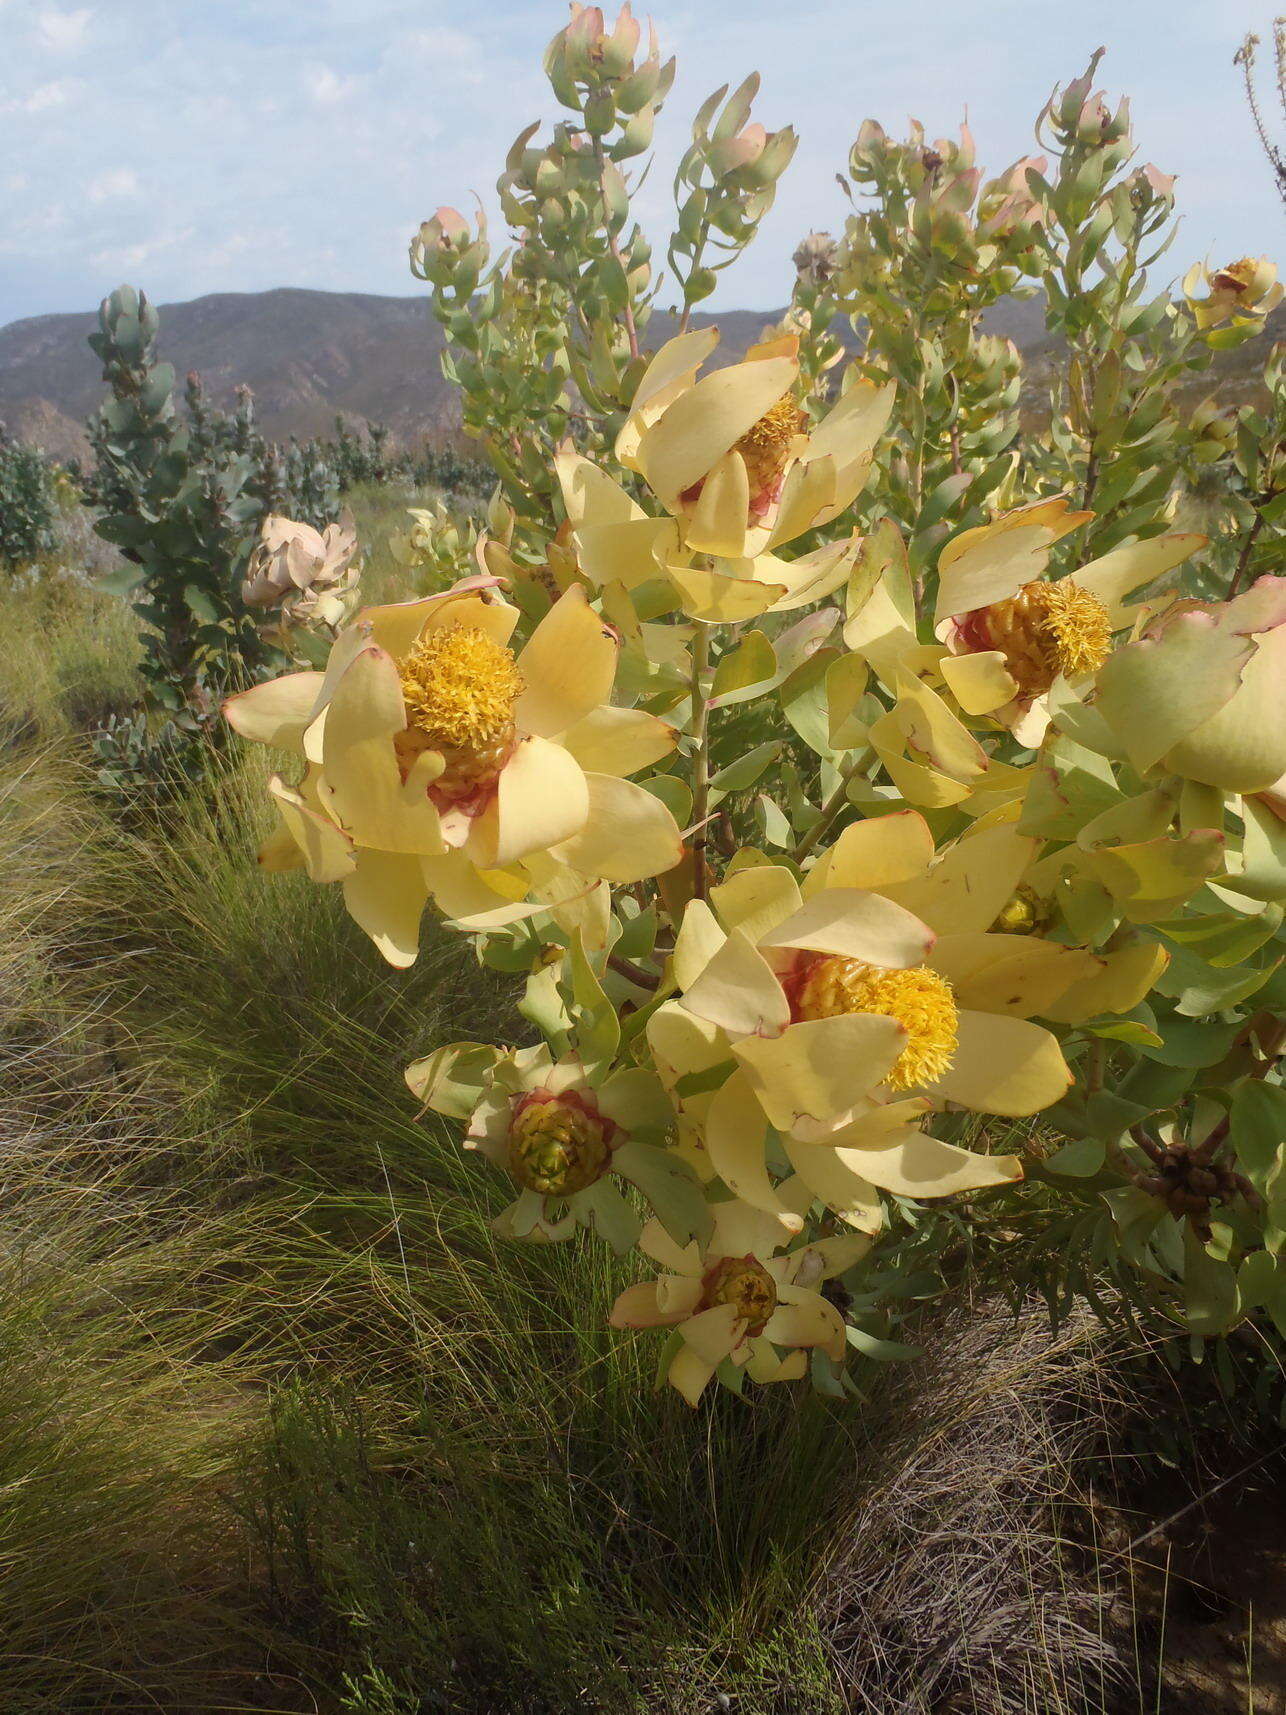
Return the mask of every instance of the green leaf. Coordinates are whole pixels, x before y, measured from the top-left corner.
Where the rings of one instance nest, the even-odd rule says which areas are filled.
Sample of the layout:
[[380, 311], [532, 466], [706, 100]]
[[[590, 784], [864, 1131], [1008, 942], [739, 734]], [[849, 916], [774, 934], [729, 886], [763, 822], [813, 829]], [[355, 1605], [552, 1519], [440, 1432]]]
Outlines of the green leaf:
[[578, 1048], [587, 1068], [609, 1065], [620, 1044], [620, 1024], [616, 1009], [605, 993], [584, 950], [580, 928], [573, 935], [569, 949], [571, 1004], [574, 1032]]
[[1218, 1064], [1230, 1050], [1241, 1027], [1239, 1023], [1225, 1024], [1210, 1020], [1172, 1016], [1158, 1020], [1159, 1039], [1144, 1049], [1148, 1058], [1170, 1066], [1201, 1069]]
[[832, 757], [827, 689], [827, 675], [832, 663], [838, 659], [840, 652], [832, 647], [819, 650], [792, 673], [780, 688], [780, 699], [788, 722], [804, 742], [819, 755], [828, 760]]
[[848, 1342], [865, 1356], [883, 1362], [913, 1359], [922, 1355], [923, 1348], [900, 1342], [877, 1337], [849, 1323], [846, 1327], [846, 1335]]
[[1228, 1332], [1241, 1317], [1241, 1304], [1236, 1272], [1228, 1263], [1213, 1258], [1189, 1226], [1185, 1226], [1183, 1243], [1184, 1265], [1184, 1301], [1187, 1324], [1191, 1333], [1208, 1338]]
[[657, 774], [638, 782], [665, 805], [681, 828], [686, 827], [691, 818], [693, 805], [693, 793], [690, 784], [673, 775]]
[[1245, 1257], [1238, 1272], [1237, 1283], [1243, 1307], [1247, 1310], [1269, 1304], [1283, 1290], [1283, 1279], [1280, 1261], [1266, 1250], [1257, 1250]]
[[1230, 1137], [1240, 1165], [1258, 1192], [1270, 1201], [1286, 1144], [1286, 1088], [1256, 1078], [1244, 1082], [1234, 1094], [1230, 1114]]
[[1100, 1138], [1086, 1138], [1065, 1143], [1044, 1164], [1049, 1172], [1073, 1178], [1090, 1178], [1103, 1167], [1106, 1154], [1106, 1145]]
[[682, 1247], [695, 1239], [703, 1244], [708, 1240], [713, 1224], [713, 1213], [690, 1167], [679, 1157], [661, 1148], [631, 1140], [613, 1152], [613, 1168], [638, 1188], [671, 1238]]
[[642, 1229], [642, 1222], [638, 1213], [630, 1204], [610, 1177], [604, 1177], [569, 1199], [569, 1205], [581, 1223], [604, 1238], [617, 1255], [625, 1255], [634, 1247]]
[[778, 848], [785, 848], [794, 844], [794, 835], [789, 819], [772, 798], [761, 794], [756, 800], [756, 807], [765, 843]]
[[558, 1048], [565, 1044], [572, 1025], [572, 1019], [566, 1007], [559, 985], [559, 970], [557, 965], [549, 965], [534, 973], [528, 978], [523, 998], [518, 1003], [518, 1012], [533, 1023], [545, 1038]]
[[1140, 1020], [1126, 1019], [1087, 1023], [1078, 1027], [1082, 1033], [1099, 1039], [1117, 1041], [1146, 1048], [1153, 1048], [1162, 1045], [1162, 1038]]
[[716, 708], [747, 700], [765, 692], [773, 686], [777, 671], [777, 657], [772, 644], [762, 631], [749, 632], [739, 647], [721, 659], [715, 671], [709, 707]]
[[726, 795], [730, 792], [743, 791], [752, 785], [781, 753], [782, 745], [780, 741], [770, 741], [756, 747], [719, 770], [713, 777], [710, 783], [712, 794]]

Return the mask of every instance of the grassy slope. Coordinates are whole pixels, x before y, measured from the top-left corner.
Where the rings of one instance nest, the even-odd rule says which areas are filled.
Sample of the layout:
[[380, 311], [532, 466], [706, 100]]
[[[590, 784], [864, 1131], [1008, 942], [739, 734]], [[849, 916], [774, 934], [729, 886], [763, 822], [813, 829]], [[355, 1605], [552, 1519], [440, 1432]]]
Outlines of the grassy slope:
[[[0, 860], [3, 909], [21, 930], [5, 958], [4, 1110], [57, 1116], [35, 1128], [13, 1119], [7, 1192], [23, 1282], [3, 1311], [15, 1442], [0, 1447], [6, 1557], [23, 1563], [23, 1581], [0, 1624], [0, 1652], [26, 1664], [0, 1691], [0, 1709], [106, 1707], [106, 1691], [188, 1708], [193, 1673], [208, 1697], [307, 1706], [295, 1683], [355, 1708], [564, 1708], [587, 1686], [594, 1703], [684, 1707], [692, 1684], [743, 1683], [756, 1708], [784, 1676], [825, 1708], [815, 1643], [800, 1620], [800, 1545], [845, 1454], [845, 1432], [820, 1406], [782, 1396], [750, 1414], [729, 1401], [707, 1419], [652, 1391], [648, 1345], [607, 1339], [600, 1322], [620, 1270], [595, 1254], [497, 1248], [484, 1219], [499, 1190], [438, 1124], [419, 1122], [399, 1077], [406, 1059], [449, 1034], [503, 1034], [511, 1003], [470, 967], [464, 943], [439, 935], [410, 976], [387, 972], [329, 894], [293, 877], [265, 882], [251, 857], [263, 814], [260, 758], [233, 756], [211, 794], [170, 811], [165, 829], [116, 829], [74, 760], [88, 707], [125, 706], [133, 693], [134, 640], [126, 617], [75, 581], [55, 579], [9, 591], [0, 612], [0, 728], [7, 737]], [[120, 1533], [147, 1565], [122, 1573], [110, 1543]], [[38, 1616], [66, 1611], [69, 1635], [50, 1650], [50, 1635]], [[84, 1578], [66, 1577], [65, 1540]]]

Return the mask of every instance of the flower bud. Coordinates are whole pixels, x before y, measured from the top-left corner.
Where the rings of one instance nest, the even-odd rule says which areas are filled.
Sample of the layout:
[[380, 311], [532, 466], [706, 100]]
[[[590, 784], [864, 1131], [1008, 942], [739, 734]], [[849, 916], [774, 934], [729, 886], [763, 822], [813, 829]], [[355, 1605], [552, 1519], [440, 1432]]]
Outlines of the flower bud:
[[251, 554], [240, 590], [247, 607], [277, 611], [278, 627], [283, 633], [293, 626], [323, 625], [335, 630], [350, 614], [356, 602], [361, 568], [353, 562], [357, 547], [356, 530], [352, 514], [347, 510], [321, 533], [306, 525], [272, 514], [264, 521], [259, 540]]
[[441, 207], [431, 219], [422, 223], [410, 246], [410, 260], [413, 274], [440, 286], [457, 283], [462, 272], [469, 271], [475, 282], [486, 263], [489, 252], [487, 240], [485, 215], [480, 212], [478, 233], [475, 239], [468, 222], [452, 207]]
[[242, 587], [242, 600], [250, 607], [274, 608], [297, 592], [338, 586], [345, 578], [356, 550], [356, 531], [351, 512], [345, 511], [338, 522], [328, 525], [322, 534], [310, 526], [272, 514], [263, 521], [259, 540], [250, 557]]

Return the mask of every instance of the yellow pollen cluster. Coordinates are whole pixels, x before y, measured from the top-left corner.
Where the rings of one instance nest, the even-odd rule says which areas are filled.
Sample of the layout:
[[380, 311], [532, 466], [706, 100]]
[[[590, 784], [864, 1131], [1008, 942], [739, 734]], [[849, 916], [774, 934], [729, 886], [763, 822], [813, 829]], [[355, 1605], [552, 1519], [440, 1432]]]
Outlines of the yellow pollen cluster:
[[451, 625], [426, 632], [400, 665], [401, 684], [409, 725], [443, 746], [478, 752], [501, 743], [512, 736], [514, 705], [525, 685], [511, 652], [478, 627]]
[[803, 432], [807, 422], [806, 415], [793, 398], [788, 395], [779, 400], [742, 435], [735, 448], [742, 456], [746, 466], [752, 502], [775, 489], [797, 437]]
[[786, 448], [803, 429], [807, 420], [806, 415], [790, 395], [786, 395], [778, 401], [746, 431], [737, 443], [737, 450], [744, 452]]
[[1032, 698], [1048, 691], [1060, 673], [1071, 676], [1097, 671], [1110, 652], [1111, 628], [1106, 608], [1098, 598], [1066, 579], [1058, 582], [1033, 581], [1024, 586], [1014, 598], [993, 604], [966, 618], [966, 633], [973, 647], [1000, 650], [1022, 696]]
[[593, 1184], [607, 1170], [610, 1154], [604, 1125], [581, 1106], [552, 1096], [524, 1101], [510, 1126], [509, 1167], [520, 1184], [541, 1194], [560, 1197], [571, 1196]]
[[1060, 671], [1070, 677], [1096, 672], [1106, 659], [1111, 648], [1111, 630], [1107, 609], [1097, 597], [1066, 578], [1058, 582], [1038, 585], [1044, 608], [1044, 625], [1052, 637]]
[[895, 1019], [907, 1031], [907, 1042], [886, 1081], [896, 1091], [934, 1080], [947, 1071], [955, 1056], [958, 1034], [958, 1015], [950, 983], [942, 976], [924, 967], [890, 970], [872, 966], [860, 960], [836, 955], [822, 957], [807, 971], [796, 997], [796, 1010], [800, 1019], [814, 1020], [852, 1013], [873, 1013]]
[[778, 1303], [776, 1285], [771, 1275], [752, 1257], [741, 1258], [722, 1258], [706, 1277], [701, 1303], [702, 1309], [710, 1309], [723, 1304], [735, 1304], [739, 1317], [748, 1322], [750, 1334], [759, 1334], [775, 1310]]

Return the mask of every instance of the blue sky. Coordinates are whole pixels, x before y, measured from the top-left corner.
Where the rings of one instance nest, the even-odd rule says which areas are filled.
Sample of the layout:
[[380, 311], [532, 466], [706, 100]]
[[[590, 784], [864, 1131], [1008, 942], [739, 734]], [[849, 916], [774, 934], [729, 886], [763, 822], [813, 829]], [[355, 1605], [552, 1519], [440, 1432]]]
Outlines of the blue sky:
[[[525, 122], [554, 113], [539, 70], [542, 48], [567, 15], [554, 0], [481, 5], [449, 0], [0, 0], [0, 322], [49, 311], [88, 309], [122, 279], [142, 286], [158, 301], [284, 284], [405, 294], [417, 289], [405, 266], [408, 235], [439, 203], [488, 204], [509, 142]], [[994, 171], [1032, 149], [1032, 123], [1051, 86], [1078, 74], [1096, 45], [1109, 48], [1099, 78], [1110, 94], [1130, 94], [1141, 158], [1176, 174], [1184, 224], [1172, 255], [1176, 272], [1194, 257], [1228, 258], [1252, 250], [1280, 258], [1283, 215], [1246, 114], [1232, 56], [1246, 28], [1269, 29], [1272, 0], [736, 0], [662, 0], [655, 14], [664, 47], [679, 54], [679, 77], [658, 129], [658, 165], [639, 205], [653, 239], [664, 238], [670, 173], [696, 105], [715, 86], [759, 68], [765, 79], [756, 113], [770, 128], [794, 122], [802, 144], [756, 247], [724, 280], [714, 305], [771, 307], [788, 293], [790, 252], [803, 230], [842, 226], [844, 202], [834, 180], [862, 118], [871, 114], [895, 132], [914, 114], [936, 135], [955, 129], [967, 108], [983, 166]]]

